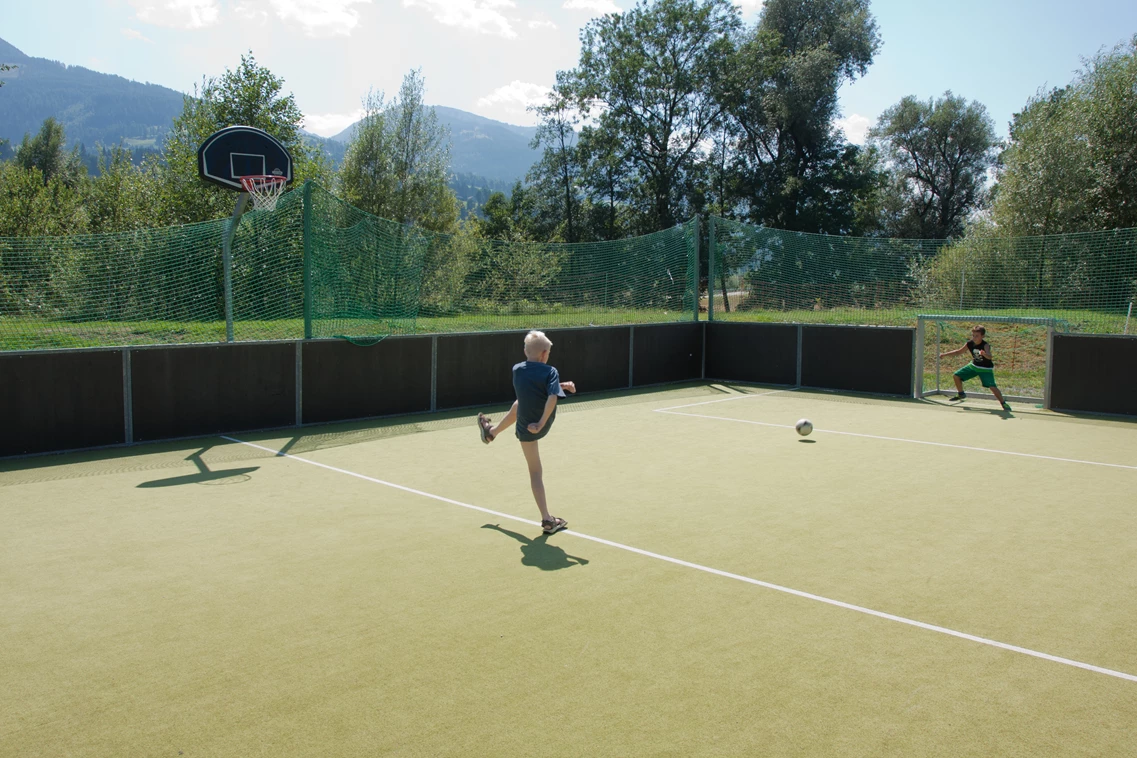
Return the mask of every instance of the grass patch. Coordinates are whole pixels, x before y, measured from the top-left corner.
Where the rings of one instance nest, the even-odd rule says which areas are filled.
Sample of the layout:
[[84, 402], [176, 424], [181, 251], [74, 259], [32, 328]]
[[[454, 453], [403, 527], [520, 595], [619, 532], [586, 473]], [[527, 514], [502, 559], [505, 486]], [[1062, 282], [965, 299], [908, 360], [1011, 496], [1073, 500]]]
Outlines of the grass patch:
[[[531, 312], [477, 312], [438, 316], [421, 316], [416, 320], [398, 322], [398, 327], [367, 327], [368, 321], [316, 321], [312, 327], [315, 337], [329, 337], [344, 334], [379, 336], [384, 332], [427, 334], [543, 328], [558, 328], [691, 321], [694, 315], [688, 311], [649, 309], [640, 310], [547, 308], [533, 305]], [[226, 341], [224, 321], [98, 321], [74, 322], [28, 318], [0, 317], [0, 351], [139, 345], [213, 343]], [[846, 309], [777, 311], [757, 310], [723, 312], [716, 309], [716, 321], [914, 327], [921, 309]], [[1067, 323], [1070, 332], [1122, 334], [1125, 322], [1124, 315], [1091, 311], [992, 311], [976, 314], [976, 318], [1000, 316], [1023, 316], [1056, 318]], [[237, 320], [233, 326], [236, 341], [294, 340], [304, 338], [304, 324], [301, 318], [269, 320]], [[706, 321], [707, 313], [700, 313], [700, 320]]]

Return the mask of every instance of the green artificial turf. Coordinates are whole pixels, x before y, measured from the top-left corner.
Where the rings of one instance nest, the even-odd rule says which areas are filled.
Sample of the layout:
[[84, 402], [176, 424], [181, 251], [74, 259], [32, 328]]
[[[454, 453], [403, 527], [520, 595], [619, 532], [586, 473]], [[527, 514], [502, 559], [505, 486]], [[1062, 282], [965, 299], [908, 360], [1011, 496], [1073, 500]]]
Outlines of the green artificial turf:
[[[1137, 740], [1137, 683], [883, 619], [643, 555], [634, 548], [1124, 673], [1137, 674], [1135, 561], [1137, 425], [968, 403], [962, 407], [803, 392], [702, 386], [568, 401], [541, 447], [551, 508], [572, 527], [548, 539], [524, 520], [537, 519], [518, 443], [507, 436], [483, 447], [471, 417], [457, 414], [237, 436], [339, 471], [219, 439], [0, 462], [0, 752], [5, 755], [162, 756], [721, 756], [764, 755], [951, 756], [1130, 755]], [[806, 440], [784, 426], [809, 416], [818, 430]]]

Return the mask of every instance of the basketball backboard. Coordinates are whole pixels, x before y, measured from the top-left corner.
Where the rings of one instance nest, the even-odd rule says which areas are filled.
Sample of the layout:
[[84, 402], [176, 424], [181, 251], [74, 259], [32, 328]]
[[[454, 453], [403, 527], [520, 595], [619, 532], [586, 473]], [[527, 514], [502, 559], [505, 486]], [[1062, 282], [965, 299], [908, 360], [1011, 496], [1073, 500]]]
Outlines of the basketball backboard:
[[222, 129], [209, 136], [201, 145], [198, 151], [199, 175], [203, 180], [235, 190], [242, 191], [241, 178], [251, 176], [283, 176], [288, 183], [292, 181], [292, 163], [290, 155], [282, 143], [261, 129], [238, 125]]

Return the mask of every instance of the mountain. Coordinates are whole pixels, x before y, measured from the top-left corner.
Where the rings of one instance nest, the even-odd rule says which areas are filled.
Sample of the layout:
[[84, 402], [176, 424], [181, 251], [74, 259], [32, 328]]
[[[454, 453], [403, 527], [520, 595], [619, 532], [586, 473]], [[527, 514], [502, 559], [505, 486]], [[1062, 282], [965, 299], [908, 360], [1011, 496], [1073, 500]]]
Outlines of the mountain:
[[0, 40], [0, 63], [13, 64], [18, 67], [0, 75], [5, 84], [0, 90], [0, 138], [18, 142], [25, 133], [36, 133], [46, 117], [53, 116], [65, 126], [69, 140], [93, 146], [97, 142], [107, 145], [123, 144], [132, 148], [155, 148], [167, 131], [174, 117], [182, 111], [183, 93], [158, 85], [134, 82], [118, 76], [99, 73], [86, 68], [28, 56], [7, 42]]
[[[123, 144], [134, 151], [135, 155], [159, 148], [173, 121], [183, 111], [183, 93], [158, 85], [141, 83], [45, 59], [31, 57], [0, 38], [0, 63], [13, 64], [18, 68], [0, 74], [0, 139], [18, 143], [26, 133], [36, 133], [45, 119], [53, 116], [64, 125], [69, 142], [93, 149], [96, 143], [108, 146]], [[511, 125], [452, 108], [434, 106], [438, 119], [451, 128], [453, 187], [470, 207], [476, 207], [481, 196], [522, 179], [541, 154], [528, 148], [537, 128]], [[355, 124], [329, 140], [306, 132], [307, 141], [323, 149], [334, 163], [340, 163]], [[96, 153], [91, 151], [90, 165], [94, 167]]]
[[[486, 178], [495, 183], [511, 183], [523, 179], [534, 162], [540, 158], [540, 152], [528, 147], [536, 132], [536, 127], [516, 126], [445, 106], [432, 106], [440, 122], [450, 128], [452, 144], [452, 171], [456, 174], [470, 174]], [[349, 142], [359, 122], [329, 139], [344, 143]]]

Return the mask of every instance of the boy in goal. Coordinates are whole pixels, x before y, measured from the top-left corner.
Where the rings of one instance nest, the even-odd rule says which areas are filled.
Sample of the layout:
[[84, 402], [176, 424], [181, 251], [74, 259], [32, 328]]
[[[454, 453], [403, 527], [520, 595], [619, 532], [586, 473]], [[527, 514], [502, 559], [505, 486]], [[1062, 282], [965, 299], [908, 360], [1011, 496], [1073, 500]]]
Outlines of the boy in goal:
[[950, 403], [964, 400], [966, 396], [963, 389], [963, 381], [978, 377], [983, 387], [990, 389], [1005, 411], [1010, 411], [1011, 407], [1005, 400], [996, 384], [994, 374], [994, 364], [989, 345], [985, 338], [985, 327], [978, 325], [971, 330], [971, 339], [962, 348], [940, 354], [940, 359], [968, 352], [972, 357], [972, 362], [954, 372], [954, 380], [957, 390], [957, 395], [948, 399]]
[[552, 534], [567, 527], [567, 520], [550, 515], [547, 505], [538, 441], [548, 434], [554, 421], [558, 398], [565, 397], [565, 392], [576, 393], [574, 382], [561, 382], [557, 369], [548, 364], [552, 343], [542, 331], [529, 331], [524, 340], [524, 352], [526, 360], [513, 366], [512, 373], [516, 399], [509, 411], [495, 427], [485, 414], [478, 414], [478, 425], [483, 443], [489, 444], [505, 429], [513, 424], [527, 463], [532, 491], [541, 515], [543, 533]]

